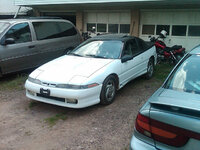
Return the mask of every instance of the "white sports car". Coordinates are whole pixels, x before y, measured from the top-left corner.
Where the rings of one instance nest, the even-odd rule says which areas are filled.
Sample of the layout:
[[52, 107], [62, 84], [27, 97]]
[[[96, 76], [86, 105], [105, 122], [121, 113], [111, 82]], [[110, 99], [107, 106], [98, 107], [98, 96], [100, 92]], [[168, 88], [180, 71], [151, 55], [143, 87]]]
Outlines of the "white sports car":
[[127, 83], [137, 77], [145, 74], [147, 79], [148, 78], [152, 77], [157, 58], [155, 47], [150, 43], [144, 41], [136, 37], [121, 35], [105, 35], [101, 36], [98, 36], [85, 42], [68, 54], [47, 63], [38, 68], [30, 74], [25, 84], [26, 92], [26, 96], [31, 99], [42, 102], [66, 107], [77, 108], [84, 108], [98, 103], [105, 104], [109, 104], [113, 102], [117, 90], [121, 88]]

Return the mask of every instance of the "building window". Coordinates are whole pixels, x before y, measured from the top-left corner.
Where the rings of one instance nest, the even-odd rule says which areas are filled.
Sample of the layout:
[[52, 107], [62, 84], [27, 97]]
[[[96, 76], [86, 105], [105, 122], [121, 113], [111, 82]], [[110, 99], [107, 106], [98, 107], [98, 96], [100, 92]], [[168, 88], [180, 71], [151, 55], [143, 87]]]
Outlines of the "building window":
[[155, 25], [143, 25], [142, 30], [142, 34], [154, 35], [155, 27]]
[[156, 31], [156, 35], [159, 35], [162, 30], [164, 30], [168, 33], [166, 34], [169, 35], [170, 29], [170, 25], [157, 25]]
[[120, 33], [130, 33], [130, 24], [120, 24]]
[[107, 24], [97, 24], [97, 32], [106, 32], [107, 30]]
[[95, 27], [96, 29], [96, 23], [87, 23], [87, 31], [92, 31], [92, 28]]
[[188, 35], [189, 36], [200, 36], [200, 26], [189, 26]]
[[118, 24], [108, 24], [108, 32], [111, 33], [118, 33]]
[[186, 30], [187, 26], [185, 25], [173, 25], [172, 28], [172, 36], [186, 36]]

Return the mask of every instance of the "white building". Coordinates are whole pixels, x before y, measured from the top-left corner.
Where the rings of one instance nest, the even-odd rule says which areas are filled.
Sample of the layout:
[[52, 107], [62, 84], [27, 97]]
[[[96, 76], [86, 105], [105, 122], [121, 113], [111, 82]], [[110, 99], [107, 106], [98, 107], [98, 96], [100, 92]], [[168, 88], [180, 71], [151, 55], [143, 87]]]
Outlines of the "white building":
[[[15, 5], [15, 1], [13, 0], [0, 0], [0, 19], [11, 18], [13, 18], [15, 14], [18, 10], [19, 6], [17, 6]], [[19, 14], [20, 15], [25, 15], [27, 11], [28, 10], [31, 8], [27, 9], [29, 8], [25, 9], [27, 8], [22, 8]]]
[[123, 33], [129, 33], [132, 35], [138, 36], [148, 41], [148, 36], [152, 35], [156, 36], [163, 28], [169, 33], [168, 38], [164, 40], [169, 47], [175, 44], [179, 44], [184, 46], [188, 50], [189, 50], [200, 43], [200, 0], [36, 0], [15, 0], [15, 4], [19, 6], [29, 6], [33, 8], [37, 13], [37, 15], [55, 16], [59, 16], [70, 20], [76, 24], [77, 28], [81, 31], [86, 31], [91, 29], [91, 27], [96, 26], [98, 32]]

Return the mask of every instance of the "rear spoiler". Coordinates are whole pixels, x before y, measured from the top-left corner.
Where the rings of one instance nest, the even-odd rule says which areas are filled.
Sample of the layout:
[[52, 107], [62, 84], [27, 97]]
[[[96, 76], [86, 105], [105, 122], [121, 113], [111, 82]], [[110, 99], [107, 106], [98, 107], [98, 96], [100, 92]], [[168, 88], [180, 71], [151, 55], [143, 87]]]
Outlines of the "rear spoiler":
[[171, 112], [180, 114], [187, 115], [200, 118], [200, 109], [199, 111], [197, 110], [186, 108], [181, 107], [172, 105], [163, 104], [151, 102], [150, 101], [151, 109], [157, 109], [159, 110]]

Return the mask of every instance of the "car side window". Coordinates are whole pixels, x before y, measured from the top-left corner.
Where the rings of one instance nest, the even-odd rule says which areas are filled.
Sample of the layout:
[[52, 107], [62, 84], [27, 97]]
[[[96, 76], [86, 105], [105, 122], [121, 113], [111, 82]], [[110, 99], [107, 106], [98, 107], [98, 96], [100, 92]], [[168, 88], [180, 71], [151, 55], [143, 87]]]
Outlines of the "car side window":
[[65, 22], [58, 22], [59, 30], [60, 30], [58, 36], [61, 37], [72, 36], [77, 34], [77, 32], [75, 28], [74, 28], [72, 24]]
[[125, 45], [122, 56], [128, 55], [133, 56], [132, 45], [132, 41], [130, 40], [126, 42]]
[[56, 38], [58, 37], [59, 29], [56, 23], [57, 22], [34, 22], [31, 24], [33, 24], [35, 31], [37, 39], [38, 40], [42, 40]]
[[133, 40], [130, 40], [126, 42], [123, 54], [123, 56], [126, 55], [135, 56], [138, 52], [138, 47], [135, 39], [131, 39]]
[[31, 34], [30, 30], [29, 25], [28, 23], [19, 23], [21, 24], [17, 24], [10, 28], [6, 34], [5, 35], [5, 39], [12, 38], [14, 39], [16, 45], [16, 43], [21, 43], [28, 42], [32, 40], [31, 38]]
[[145, 43], [146, 42], [140, 39], [137, 39], [139, 50], [141, 52], [143, 52], [148, 49], [148, 45]]
[[37, 39], [38, 40], [43, 40], [48, 39], [59, 38], [63, 37], [76, 35], [77, 33], [76, 29], [69, 23], [65, 22], [33, 22], [33, 25], [36, 33]]

